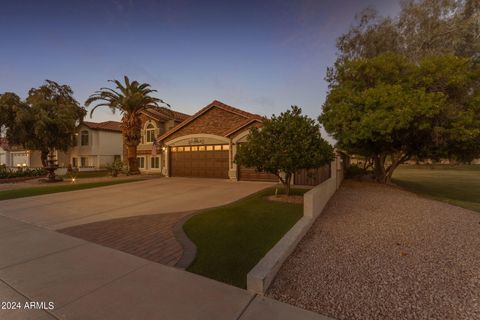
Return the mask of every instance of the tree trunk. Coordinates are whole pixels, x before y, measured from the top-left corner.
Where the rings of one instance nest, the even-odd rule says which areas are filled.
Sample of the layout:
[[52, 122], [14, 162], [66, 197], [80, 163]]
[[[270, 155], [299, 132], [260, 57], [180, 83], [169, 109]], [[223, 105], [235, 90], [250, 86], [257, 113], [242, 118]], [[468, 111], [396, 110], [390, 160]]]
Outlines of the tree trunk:
[[394, 170], [401, 164], [408, 160], [410, 157], [406, 154], [400, 154], [397, 159], [394, 154], [393, 156], [392, 154], [392, 163], [388, 168], [386, 172], [385, 183], [390, 184], [391, 184], [391, 182]]
[[374, 155], [373, 159], [374, 163], [374, 167], [375, 179], [376, 181], [381, 183], [385, 183], [386, 176], [385, 167], [385, 155]]
[[291, 177], [291, 173], [286, 173], [284, 182], [285, 190], [286, 195], [289, 196], [290, 194], [290, 189]]
[[136, 175], [141, 173], [140, 172], [138, 167], [137, 156], [137, 145], [127, 145], [127, 151], [128, 169], [128, 173], [132, 175]]
[[48, 163], [47, 161], [48, 159], [49, 151], [41, 151], [41, 161], [44, 168], [47, 167]]
[[374, 163], [375, 178], [377, 182], [388, 184], [391, 184], [391, 182], [394, 170], [401, 164], [408, 160], [409, 156], [405, 154], [399, 153], [401, 154], [391, 154], [391, 164], [385, 169], [385, 163], [386, 155], [376, 155], [373, 157]]

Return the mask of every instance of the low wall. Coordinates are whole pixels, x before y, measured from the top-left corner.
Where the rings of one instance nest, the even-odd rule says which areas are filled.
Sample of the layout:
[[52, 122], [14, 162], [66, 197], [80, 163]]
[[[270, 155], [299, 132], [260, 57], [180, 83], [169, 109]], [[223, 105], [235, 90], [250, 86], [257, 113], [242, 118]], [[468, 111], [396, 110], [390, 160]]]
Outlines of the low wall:
[[343, 174], [341, 160], [338, 158], [331, 163], [331, 177], [306, 193], [304, 195], [304, 215], [277, 243], [257, 264], [247, 275], [247, 289], [258, 294], [264, 294], [272, 282], [283, 263], [293, 251], [297, 245], [307, 232], [315, 220], [321, 213], [329, 200], [338, 188], [343, 178]]

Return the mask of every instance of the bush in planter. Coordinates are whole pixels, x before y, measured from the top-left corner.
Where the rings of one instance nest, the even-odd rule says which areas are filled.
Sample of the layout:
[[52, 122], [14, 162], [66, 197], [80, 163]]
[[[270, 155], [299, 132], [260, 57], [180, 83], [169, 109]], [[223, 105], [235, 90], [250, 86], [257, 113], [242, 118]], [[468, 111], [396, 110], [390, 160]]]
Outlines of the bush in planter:
[[109, 171], [110, 171], [112, 177], [117, 177], [119, 173], [121, 173], [124, 169], [124, 163], [120, 160], [115, 160], [113, 163], [109, 164], [108, 164], [104, 167]]

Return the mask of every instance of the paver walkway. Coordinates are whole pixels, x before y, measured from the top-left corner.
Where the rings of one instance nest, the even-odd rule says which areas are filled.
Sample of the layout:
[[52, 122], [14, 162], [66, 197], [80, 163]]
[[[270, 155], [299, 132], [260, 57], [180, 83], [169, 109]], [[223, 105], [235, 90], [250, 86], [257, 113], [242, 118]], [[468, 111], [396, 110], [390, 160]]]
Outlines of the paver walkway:
[[[18, 302], [21, 307], [17, 310], [0, 309], [0, 320], [45, 320], [49, 319], [110, 320], [136, 319], [141, 320], [176, 320], [180, 319], [237, 320], [271, 319], [286, 320], [326, 320], [323, 316], [293, 307], [268, 298], [257, 296], [244, 290], [177, 269], [159, 264], [118, 251], [45, 229], [4, 217], [0, 217], [0, 302]], [[53, 303], [53, 309], [25, 309], [25, 303], [33, 301], [50, 308], [49, 303]]]
[[128, 253], [152, 261], [167, 265], [174, 266], [182, 256], [183, 252], [182, 246], [175, 237], [173, 228], [180, 220], [191, 213], [172, 213], [170, 214], [162, 214], [123, 218], [101, 221], [83, 225], [75, 226], [64, 229], [58, 230], [59, 232]]
[[345, 181], [300, 244], [282, 267], [268, 293], [270, 297], [339, 319], [450, 319], [454, 320], [480, 319], [480, 214], [444, 203], [423, 198], [414, 194], [394, 188], [371, 183]]

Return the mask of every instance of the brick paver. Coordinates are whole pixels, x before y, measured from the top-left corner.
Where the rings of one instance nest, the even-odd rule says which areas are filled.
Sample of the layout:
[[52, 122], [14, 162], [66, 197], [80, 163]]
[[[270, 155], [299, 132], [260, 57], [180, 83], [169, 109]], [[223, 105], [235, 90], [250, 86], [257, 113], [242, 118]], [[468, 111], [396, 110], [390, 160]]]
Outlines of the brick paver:
[[57, 231], [66, 234], [121, 251], [159, 263], [167, 265], [174, 266], [182, 256], [183, 250], [181, 245], [175, 238], [173, 231], [174, 225], [181, 219], [190, 213], [189, 212], [184, 213], [159, 214], [115, 219], [97, 222], [67, 228]]

